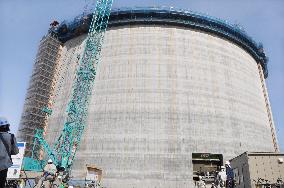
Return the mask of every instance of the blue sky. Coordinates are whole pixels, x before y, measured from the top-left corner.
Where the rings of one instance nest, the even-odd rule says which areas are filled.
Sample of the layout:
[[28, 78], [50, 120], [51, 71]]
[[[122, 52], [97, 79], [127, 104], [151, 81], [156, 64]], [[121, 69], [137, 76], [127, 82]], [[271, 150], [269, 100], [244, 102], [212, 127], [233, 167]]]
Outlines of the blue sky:
[[[45, 35], [49, 27], [49, 23], [54, 19], [61, 21], [72, 18], [82, 13], [87, 4], [89, 9], [94, 5], [94, 1], [88, 0], [0, 0], [0, 116], [6, 116], [10, 121], [12, 125], [12, 132], [16, 132], [19, 123], [27, 88], [39, 42], [42, 36]], [[165, 6], [182, 8], [204, 13], [226, 20], [232, 23], [237, 23], [244, 27], [247, 33], [258, 42], [262, 42], [269, 57], [269, 76], [267, 80], [267, 84], [275, 123], [279, 142], [284, 152], [284, 52], [284, 0], [181, 0], [145, 0], [141, 1], [127, 0], [114, 0], [114, 7], [153, 6]]]

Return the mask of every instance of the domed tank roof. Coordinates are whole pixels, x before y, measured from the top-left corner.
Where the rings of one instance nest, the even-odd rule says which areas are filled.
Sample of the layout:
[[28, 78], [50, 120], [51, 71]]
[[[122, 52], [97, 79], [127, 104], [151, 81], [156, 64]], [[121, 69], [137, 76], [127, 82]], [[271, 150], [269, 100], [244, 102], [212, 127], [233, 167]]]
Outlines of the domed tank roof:
[[[248, 52], [256, 61], [262, 65], [265, 78], [267, 78], [268, 74], [267, 65], [268, 59], [263, 49], [262, 44], [258, 44], [250, 37], [246, 34], [244, 30], [237, 25], [233, 25], [226, 21], [203, 14], [187, 10], [163, 7], [136, 7], [134, 8], [125, 8], [113, 9], [111, 13], [108, 26], [109, 28], [121, 26], [134, 25], [159, 25], [184, 27], [209, 33], [226, 39], [238, 45]], [[85, 14], [87, 13], [75, 17], [73, 21], [63, 21], [57, 29], [56, 32], [60, 41], [64, 43], [64, 42], [81, 35], [87, 33], [92, 17], [92, 13]]]

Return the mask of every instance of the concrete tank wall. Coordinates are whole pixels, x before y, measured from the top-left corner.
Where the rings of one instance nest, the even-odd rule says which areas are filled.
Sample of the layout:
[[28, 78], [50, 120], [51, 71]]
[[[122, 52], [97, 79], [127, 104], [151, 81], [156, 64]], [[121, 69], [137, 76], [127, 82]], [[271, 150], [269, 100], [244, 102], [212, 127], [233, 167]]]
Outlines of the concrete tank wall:
[[[212, 35], [201, 32], [183, 28], [160, 26], [140, 26], [113, 27], [106, 32], [101, 61], [99, 66], [89, 110], [88, 125], [85, 130], [80, 147], [73, 168], [73, 176], [83, 178], [86, 164], [94, 164], [103, 169], [103, 186], [114, 188], [147, 188], [153, 187], [174, 188], [193, 187], [191, 156], [193, 152], [206, 152], [223, 154], [225, 161], [245, 151], [274, 151], [267, 113], [257, 64], [253, 58], [243, 49], [228, 41]], [[68, 102], [77, 63], [77, 55], [82, 53], [86, 34], [66, 42], [63, 48], [61, 63], [62, 68], [57, 80], [65, 78], [62, 85], [57, 85], [57, 94], [54, 99], [53, 113], [49, 118], [49, 126], [47, 132], [47, 138], [51, 144], [57, 137], [62, 129], [64, 119], [62, 115]]]

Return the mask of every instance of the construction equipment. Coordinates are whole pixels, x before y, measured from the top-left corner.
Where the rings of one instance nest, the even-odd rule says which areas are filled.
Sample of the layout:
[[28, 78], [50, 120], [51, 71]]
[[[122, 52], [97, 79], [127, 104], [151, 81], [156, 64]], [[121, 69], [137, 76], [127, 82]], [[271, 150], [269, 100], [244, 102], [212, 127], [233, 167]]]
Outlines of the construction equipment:
[[[25, 158], [24, 165], [24, 170], [40, 171], [45, 163], [44, 160], [39, 160], [42, 155], [42, 150], [47, 154], [48, 158], [52, 159], [54, 163], [57, 167], [61, 167], [65, 171], [69, 171], [75, 158], [76, 152], [80, 144], [81, 137], [86, 123], [88, 112], [89, 101], [97, 71], [97, 65], [100, 60], [100, 55], [105, 32], [107, 27], [113, 1], [114, 0], [97, 0], [97, 2], [95, 10], [89, 30], [85, 48], [78, 67], [73, 87], [73, 92], [67, 107], [67, 113], [68, 115], [65, 121], [63, 130], [52, 148], [50, 147], [44, 138], [44, 130], [38, 129], [35, 134], [34, 139], [32, 156], [29, 158]], [[45, 109], [46, 112], [51, 112], [51, 109]]]

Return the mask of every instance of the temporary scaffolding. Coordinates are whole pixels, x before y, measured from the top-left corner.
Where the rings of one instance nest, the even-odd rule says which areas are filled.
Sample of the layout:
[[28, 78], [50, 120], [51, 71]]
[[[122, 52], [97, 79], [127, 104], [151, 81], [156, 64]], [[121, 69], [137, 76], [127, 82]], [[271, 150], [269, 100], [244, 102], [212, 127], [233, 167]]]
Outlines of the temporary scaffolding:
[[262, 65], [258, 65], [259, 72], [261, 83], [262, 89], [264, 96], [266, 107], [269, 123], [270, 128], [271, 132], [272, 139], [275, 152], [280, 152], [280, 151], [276, 134], [275, 127], [274, 123], [270, 104], [269, 99], [269, 98], [266, 85], [265, 83], [265, 79], [263, 74], [263, 70], [261, 66]]
[[50, 109], [51, 103], [51, 98], [54, 88], [54, 78], [57, 71], [58, 60], [60, 55], [60, 48], [61, 42], [50, 33], [48, 35], [43, 37], [40, 43], [35, 62], [32, 74], [27, 92], [23, 111], [18, 132], [18, 136], [19, 140], [23, 140], [27, 142], [26, 149], [26, 155], [29, 156], [31, 155], [32, 147], [31, 145], [33, 140], [34, 134], [34, 130], [37, 128], [45, 128], [46, 124], [47, 115], [46, 110]]
[[[24, 167], [27, 170], [39, 170], [41, 164], [39, 160], [41, 153], [41, 147], [45, 151], [49, 158], [57, 165], [68, 171], [72, 164], [76, 154], [77, 149], [80, 144], [81, 138], [86, 122], [88, 112], [89, 102], [97, 71], [97, 64], [99, 63], [101, 50], [105, 32], [107, 27], [113, 0], [98, 0], [97, 3], [95, 12], [94, 12], [88, 35], [84, 52], [78, 67], [73, 88], [73, 92], [66, 111], [68, 115], [65, 121], [63, 129], [58, 139], [55, 143], [53, 147], [50, 147], [44, 138], [44, 130], [37, 129], [34, 139], [32, 158], [25, 158]], [[51, 112], [48, 107], [43, 109], [46, 112]]]

